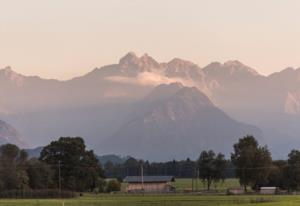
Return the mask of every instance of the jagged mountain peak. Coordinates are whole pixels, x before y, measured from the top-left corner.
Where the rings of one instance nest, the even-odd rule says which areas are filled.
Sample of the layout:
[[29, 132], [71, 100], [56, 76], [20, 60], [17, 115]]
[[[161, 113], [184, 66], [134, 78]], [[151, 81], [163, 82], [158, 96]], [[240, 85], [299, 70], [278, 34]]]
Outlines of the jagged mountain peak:
[[[288, 67], [287, 68], [279, 72], [278, 73], [285, 74], [294, 74], [295, 72], [299, 72], [300, 70], [300, 68]], [[273, 73], [273, 74], [277, 74], [277, 73]]]
[[296, 69], [292, 67], [288, 67], [284, 69], [280, 72], [292, 72], [296, 70]]
[[246, 66], [244, 64], [237, 60], [229, 60], [223, 63], [225, 64], [223, 65], [228, 66]]
[[154, 58], [150, 56], [146, 53], [144, 54], [140, 57], [139, 57], [133, 52], [128, 52], [125, 56], [120, 59], [119, 64], [120, 65], [122, 65], [128, 63], [134, 64], [145, 63], [149, 63], [149, 62], [153, 63], [158, 64], [158, 63]]
[[[205, 84], [205, 75], [202, 70], [199, 66], [189, 61], [184, 60], [177, 58], [175, 58], [169, 62], [165, 64], [166, 69], [165, 70], [165, 75], [169, 77], [181, 78], [183, 79], [197, 81], [197, 83], [204, 84]], [[201, 86], [205, 87], [204, 85]]]
[[223, 64], [217, 61], [213, 61], [215, 62], [212, 62], [205, 67], [206, 68], [217, 67], [221, 67], [222, 65]]
[[223, 64], [225, 67], [230, 69], [231, 74], [239, 72], [240, 74], [240, 72], [247, 73], [251, 74], [255, 76], [258, 76], [259, 74], [256, 70], [251, 68], [251, 67], [245, 65], [239, 61], [237, 60], [230, 60], [228, 61]]
[[134, 52], [130, 52], [121, 58], [119, 62], [119, 66], [122, 72], [127, 74], [134, 75], [135, 75], [141, 72], [151, 72], [160, 68], [160, 64], [153, 58], [147, 54], [142, 55], [144, 56], [138, 57]]
[[147, 54], [146, 52], [144, 55], [139, 58], [140, 61], [143, 66], [145, 67], [152, 68], [150, 67], [155, 68], [159, 68], [160, 66], [158, 62], [152, 57]]
[[287, 67], [287, 68], [278, 72], [270, 74], [268, 77], [270, 79], [274, 81], [284, 81], [288, 80], [290, 84], [291, 83], [293, 82], [297, 84], [297, 83], [300, 79], [300, 68], [294, 69], [296, 68], [291, 67]]
[[11, 69], [11, 67], [7, 66], [9, 67], [5, 67], [5, 68], [0, 70], [0, 79], [5, 80], [3, 81], [7, 81], [14, 84], [18, 86], [22, 86], [24, 81], [24, 76], [20, 74], [17, 73]]
[[170, 67], [183, 68], [194, 67], [198, 67], [197, 65], [189, 61], [178, 58], [175, 58], [173, 59], [166, 64]]
[[6, 68], [0, 69], [0, 73], [6, 76], [7, 76], [14, 74], [18, 74], [14, 71], [13, 71], [11, 67], [9, 66], [4, 67]]
[[246, 80], [250, 78], [255, 78], [261, 76], [256, 70], [251, 68], [251, 67], [245, 65], [239, 61], [235, 60], [231, 60], [222, 64], [218, 62], [214, 62], [210, 64], [203, 68], [204, 73], [211, 79], [213, 79], [217, 80], [221, 82], [227, 81], [238, 80]]
[[133, 52], [128, 52], [126, 55], [119, 60], [119, 65], [123, 65], [124, 66], [132, 64], [138, 64], [139, 60], [139, 59], [135, 53]]

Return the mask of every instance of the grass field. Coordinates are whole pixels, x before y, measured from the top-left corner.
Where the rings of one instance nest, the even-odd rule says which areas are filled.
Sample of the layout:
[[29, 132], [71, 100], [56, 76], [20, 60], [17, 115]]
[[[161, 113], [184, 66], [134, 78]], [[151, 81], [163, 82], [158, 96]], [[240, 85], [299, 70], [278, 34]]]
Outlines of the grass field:
[[127, 195], [97, 195], [93, 196], [89, 195], [87, 196], [69, 200], [0, 200], [0, 205], [3, 206], [71, 206], [156, 206], [224, 206], [232, 206], [236, 205], [247, 206], [260, 206], [258, 205], [267, 206], [293, 206], [300, 205], [300, 196], [208, 196], [174, 195], [139, 196]]
[[[177, 178], [175, 182], [172, 184], [176, 187], [176, 191], [178, 192], [182, 192], [185, 190], [193, 189], [192, 188], [192, 184], [195, 184], [194, 185], [194, 190], [198, 189], [199, 190], [204, 190], [206, 189], [206, 185], [199, 180], [196, 183], [196, 180], [194, 180], [194, 183], [192, 183], [192, 179], [184, 178]], [[227, 189], [228, 188], [235, 188], [240, 186], [238, 179], [227, 179], [223, 182], [221, 182], [216, 184], [212, 184], [211, 189], [213, 190], [224, 191], [224, 193]], [[122, 183], [121, 188], [122, 192], [126, 191], [126, 183]]]
[[[223, 182], [221, 182], [216, 184], [212, 184], [211, 189], [213, 190], [226, 191], [227, 188], [235, 188], [240, 186], [238, 179], [227, 179]], [[176, 179], [174, 186], [176, 187], [176, 191], [180, 192], [187, 189], [191, 189], [192, 187], [192, 179]], [[206, 185], [200, 180], [197, 181], [197, 183], [195, 179], [194, 181], [194, 189], [203, 190], [207, 189], [206, 188]]]
[[[93, 194], [84, 194], [84, 196], [66, 200], [57, 200], [59, 199], [51, 200], [0, 200], [0, 206], [232, 206], [236, 205], [247, 206], [292, 206], [300, 205], [300, 196], [257, 196], [253, 195], [249, 196], [237, 196], [215, 195], [193, 195], [178, 193], [179, 194], [161, 195], [144, 195], [110, 194], [101, 194], [97, 195]], [[232, 187], [239, 187], [238, 179], [228, 179], [223, 183], [213, 185], [212, 188], [219, 191], [226, 191], [227, 188]], [[178, 192], [191, 188], [192, 183], [192, 179], [176, 179], [175, 185]], [[198, 180], [198, 189], [202, 190], [206, 187]], [[123, 189], [127, 186], [123, 183], [122, 187]]]

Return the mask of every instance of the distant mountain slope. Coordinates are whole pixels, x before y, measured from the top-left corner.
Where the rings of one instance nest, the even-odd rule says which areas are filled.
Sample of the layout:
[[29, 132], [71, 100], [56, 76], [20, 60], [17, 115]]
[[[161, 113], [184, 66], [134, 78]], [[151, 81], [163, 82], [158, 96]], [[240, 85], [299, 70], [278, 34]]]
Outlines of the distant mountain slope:
[[39, 158], [41, 153], [43, 149], [43, 147], [38, 147], [30, 149], [25, 149], [25, 150], [27, 153], [29, 158]]
[[[232, 144], [245, 135], [252, 134], [261, 140], [262, 136], [261, 130], [256, 127], [244, 124], [234, 120], [214, 105], [207, 96], [194, 87], [185, 87], [180, 84], [171, 84], [169, 85], [162, 85], [154, 89], [154, 91], [140, 103], [136, 110], [132, 112], [132, 116], [128, 120], [116, 134], [106, 140], [103, 145], [112, 152], [130, 155], [147, 159], [154, 160], [191, 157], [196, 157], [202, 149], [211, 149], [228, 154], [232, 149]], [[167, 95], [169, 91], [171, 95]]]
[[116, 155], [112, 154], [110, 155], [106, 155], [98, 156], [98, 159], [103, 166], [108, 162], [110, 162], [114, 164], [122, 164], [127, 161], [130, 157], [127, 156], [123, 157]]
[[0, 145], [4, 144], [9, 143], [15, 144], [22, 148], [26, 146], [27, 145], [23, 139], [22, 140], [21, 136], [17, 130], [7, 123], [1, 120], [0, 121]]
[[[43, 79], [38, 77], [25, 76], [17, 73], [8, 67], [0, 70], [0, 112], [3, 116], [4, 120], [8, 121], [20, 129], [20, 131], [32, 146], [43, 145], [50, 141], [53, 137], [57, 137], [63, 135], [82, 135], [87, 139], [87, 143], [92, 145], [111, 134], [118, 127], [118, 123], [126, 113], [129, 107], [142, 98], [156, 86], [162, 83], [168, 83], [178, 81], [194, 84], [195, 82], [192, 78], [197, 77], [199, 87], [206, 88], [205, 83], [200, 79], [205, 79], [200, 68], [189, 62], [177, 59], [167, 63], [159, 63], [146, 54], [138, 58], [134, 53], [130, 52], [119, 60], [120, 63], [97, 68], [83, 76], [65, 81]], [[115, 125], [111, 126], [112, 121]]]
[[[52, 79], [45, 79], [35, 76], [25, 76], [14, 71], [9, 67], [0, 70], [0, 111], [1, 119], [14, 125], [31, 146], [46, 145], [53, 137], [78, 135], [83, 136], [92, 148], [104, 139], [114, 134], [124, 122], [127, 114], [139, 102], [155, 87], [161, 84], [167, 84], [178, 82], [188, 87], [196, 87], [202, 92], [218, 107], [231, 117], [240, 121], [259, 126], [263, 131], [268, 144], [279, 148], [280, 152], [285, 155], [288, 151], [286, 146], [282, 147], [283, 136], [285, 142], [293, 142], [297, 145], [300, 145], [298, 137], [300, 133], [299, 121], [300, 117], [300, 69], [289, 68], [266, 76], [260, 74], [252, 68], [238, 61], [228, 61], [224, 63], [214, 62], [202, 68], [191, 62], [179, 58], [175, 58], [167, 62], [159, 62], [147, 54], [138, 57], [134, 52], [129, 52], [116, 63], [94, 69], [86, 74], [69, 80], [63, 81]], [[136, 108], [135, 113], [139, 114], [140, 110]]]

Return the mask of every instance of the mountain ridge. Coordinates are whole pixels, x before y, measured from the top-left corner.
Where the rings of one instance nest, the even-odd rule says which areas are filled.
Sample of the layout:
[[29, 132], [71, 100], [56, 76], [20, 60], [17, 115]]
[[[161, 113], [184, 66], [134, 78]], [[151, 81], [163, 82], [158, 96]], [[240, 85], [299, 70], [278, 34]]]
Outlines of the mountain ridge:
[[[58, 137], [62, 135], [80, 135], [86, 138], [88, 145], [94, 145], [116, 132], [112, 128], [117, 128], [121, 125], [131, 109], [157, 86], [163, 84], [177, 83], [187, 87], [195, 87], [205, 94], [213, 104], [234, 119], [252, 125], [256, 125], [264, 131], [266, 141], [272, 146], [281, 145], [277, 141], [283, 136], [294, 141], [300, 132], [298, 125], [300, 118], [300, 97], [299, 70], [291, 68], [268, 76], [262, 75], [250, 67], [238, 61], [233, 60], [222, 63], [214, 62], [204, 67], [179, 58], [174, 58], [166, 62], [159, 62], [147, 54], [140, 56], [130, 53], [120, 59], [117, 63], [93, 69], [85, 74], [68, 80], [43, 79], [37, 76], [28, 76], [16, 73], [10, 68], [0, 70], [0, 114], [2, 119], [14, 125], [28, 142], [35, 144], [31, 146], [44, 145], [54, 137]], [[173, 91], [166, 91], [166, 96], [171, 95]]]

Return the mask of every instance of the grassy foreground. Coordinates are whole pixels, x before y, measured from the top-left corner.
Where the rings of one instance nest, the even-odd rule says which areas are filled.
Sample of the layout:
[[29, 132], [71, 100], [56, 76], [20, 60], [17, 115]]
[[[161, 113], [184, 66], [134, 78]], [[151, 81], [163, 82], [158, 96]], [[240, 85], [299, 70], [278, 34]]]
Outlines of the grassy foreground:
[[[254, 206], [258, 205], [267, 206], [289, 206], [300, 205], [300, 196], [236, 196], [214, 195], [190, 195], [186, 194], [154, 195], [144, 195], [146, 196], [138, 195], [116, 194], [109, 195], [109, 194], [104, 195], [102, 194], [97, 195], [91, 194], [86, 194], [82, 197], [78, 197], [74, 199], [62, 200], [57, 199], [49, 200], [15, 200], [11, 199], [3, 200], [0, 199], [0, 206], [232, 206], [236, 205], [247, 206]], [[224, 182], [212, 186], [212, 189], [223, 192], [228, 188], [239, 187], [239, 183], [237, 179], [228, 179]], [[179, 193], [192, 187], [192, 179], [176, 179], [174, 185]], [[197, 188], [201, 190], [205, 189], [205, 185], [200, 181], [198, 181]], [[122, 190], [124, 191], [126, 184], [122, 184]], [[196, 188], [195, 181], [194, 183], [194, 189]]]
[[167, 195], [145, 196], [119, 195], [96, 195], [94, 196], [90, 196], [82, 197], [74, 199], [66, 200], [0, 200], [0, 205], [3, 206], [63, 206], [61, 205], [67, 206], [151, 206], [155, 205], [160, 206], [235, 206], [233, 205], [252, 206], [261, 205], [265, 206], [269, 205], [276, 206], [289, 206], [300, 205], [300, 196], [200, 196], [178, 195]]

